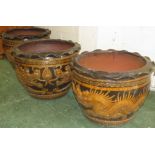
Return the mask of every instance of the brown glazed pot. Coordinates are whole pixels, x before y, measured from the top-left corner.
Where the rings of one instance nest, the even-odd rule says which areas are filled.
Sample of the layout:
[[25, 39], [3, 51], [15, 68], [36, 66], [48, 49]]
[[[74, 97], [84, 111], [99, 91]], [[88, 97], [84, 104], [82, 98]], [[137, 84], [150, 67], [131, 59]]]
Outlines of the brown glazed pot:
[[0, 26], [0, 59], [4, 58], [4, 53], [2, 41], [2, 33], [8, 30], [8, 29], [15, 28], [29, 27], [32, 27], [30, 26]]
[[133, 115], [143, 104], [145, 99], [149, 93], [151, 72], [153, 71], [153, 64], [149, 58], [140, 56], [138, 53], [131, 53], [126, 51], [106, 50], [107, 51], [100, 50], [96, 50], [92, 52], [85, 52], [80, 55], [73, 60], [72, 65], [72, 79], [73, 77], [72, 88], [76, 99], [82, 108], [85, 116], [93, 121], [106, 125], [118, 125], [126, 122], [131, 119]]
[[45, 39], [49, 39], [51, 32], [50, 30], [36, 27], [31, 27], [33, 28], [25, 28], [11, 29], [3, 33], [2, 37], [3, 39], [3, 43], [4, 51], [6, 55], [8, 60], [13, 64], [14, 64], [14, 58], [12, 54], [13, 50], [13, 48], [14, 48], [24, 42], [30, 40]]
[[62, 96], [66, 94], [70, 87], [71, 81], [70, 65], [71, 59], [77, 55], [80, 49], [80, 45], [71, 41], [60, 40], [56, 40], [53, 39], [49, 40], [40, 40], [28, 42], [23, 44], [19, 46], [14, 50], [13, 54], [15, 58], [16, 73], [18, 78], [31, 95], [37, 98], [48, 99], [50, 99]]

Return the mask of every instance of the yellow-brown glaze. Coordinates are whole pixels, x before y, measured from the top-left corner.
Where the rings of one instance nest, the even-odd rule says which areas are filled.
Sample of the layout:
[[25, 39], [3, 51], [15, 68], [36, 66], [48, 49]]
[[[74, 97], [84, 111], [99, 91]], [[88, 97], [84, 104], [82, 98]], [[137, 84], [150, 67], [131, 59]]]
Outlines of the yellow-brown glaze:
[[[80, 45], [78, 43], [74, 43], [70, 41], [60, 40], [54, 40], [50, 39], [46, 40], [47, 39], [43, 40], [31, 41], [30, 42], [22, 44], [13, 52], [15, 57], [15, 67], [17, 76], [20, 81], [30, 94], [32, 96], [38, 98], [47, 99], [51, 99], [65, 95], [69, 89], [71, 85], [71, 70], [70, 66], [71, 60], [74, 57], [78, 54], [80, 49]], [[31, 51], [33, 52], [26, 54], [25, 55], [25, 51], [20, 50], [20, 55], [18, 50], [22, 48], [19, 47], [22, 47], [26, 45], [37, 44], [42, 44], [46, 47], [48, 42], [54, 43], [52, 42], [65, 43], [72, 43], [73, 47], [70, 49], [57, 52], [55, 51], [50, 51], [39, 53]], [[35, 46], [30, 46], [30, 51], [33, 47]], [[55, 55], [54, 56], [51, 54], [55, 53]]]
[[[128, 86], [124, 91], [123, 88], [123, 84], [121, 88], [119, 84], [113, 88], [104, 87], [103, 91], [102, 87], [94, 86], [92, 81], [89, 81], [89, 87], [87, 87], [82, 78], [79, 82], [73, 74], [73, 81], [72, 85], [73, 91], [79, 104], [82, 105], [84, 113], [86, 113], [86, 116], [91, 116], [88, 118], [100, 119], [100, 124], [101, 122], [104, 124], [111, 125], [110, 121], [116, 120], [115, 123], [111, 123], [113, 124], [122, 123], [129, 117], [127, 116], [130, 116], [140, 108], [148, 94], [149, 90], [150, 81], [147, 80], [147, 76], [145, 80], [148, 81], [143, 84], [138, 84], [142, 82], [137, 79], [137, 84], [136, 86], [132, 86], [132, 82], [129, 80], [125, 82], [130, 83], [131, 83], [131, 87]], [[136, 83], [136, 78], [135, 81]]]
[[[50, 34], [48, 32], [47, 35], [44, 36], [40, 38], [41, 37], [36, 37], [35, 39], [35, 37], [32, 39], [11, 39], [3, 37], [3, 48], [5, 52], [6, 56], [10, 63], [14, 66], [14, 62], [13, 49], [17, 47], [19, 45], [25, 42], [26, 41], [28, 41], [38, 39], [48, 39], [50, 38]], [[28, 28], [30, 28], [29, 26]]]
[[[34, 66], [30, 63], [24, 63], [24, 64], [17, 61], [16, 64], [16, 71], [18, 78], [21, 82], [26, 88], [30, 93], [32, 96], [42, 98], [49, 99], [57, 97], [62, 96], [67, 92], [70, 87], [71, 76], [70, 67], [69, 65], [71, 57], [70, 56], [67, 63], [65, 62], [64, 64], [63, 59], [62, 59], [60, 64], [53, 64], [53, 60], [51, 65], [50, 61], [37, 61], [37, 65]], [[57, 74], [58, 72], [62, 74]], [[50, 86], [50, 91], [49, 89]]]
[[[27, 26], [0, 26], [0, 59], [4, 58], [5, 53], [4, 52], [3, 47], [2, 34], [4, 32], [8, 30], [8, 29], [15, 28], [22, 28]], [[28, 25], [28, 27], [29, 27], [29, 26]]]
[[[84, 53], [75, 58], [72, 63], [72, 88], [76, 99], [83, 111], [84, 115], [93, 121], [99, 123], [106, 125], [117, 125], [122, 124], [127, 122], [131, 119], [135, 112], [139, 110], [139, 109], [143, 104], [149, 92], [150, 84], [150, 79], [153, 65], [150, 59], [143, 57], [136, 53], [131, 53], [126, 51], [106, 50], [108, 51], [101, 50], [97, 50], [92, 52]], [[85, 62], [88, 55], [94, 56], [106, 53], [108, 56], [109, 52], [115, 55], [119, 53], [119, 55], [123, 54], [127, 54], [137, 56], [139, 60], [143, 60], [144, 63], [143, 66], [137, 69], [124, 72], [106, 72], [89, 68], [80, 64], [80, 59], [85, 58]], [[82, 63], [87, 64], [87, 62]], [[103, 66], [98, 66], [101, 67]]]

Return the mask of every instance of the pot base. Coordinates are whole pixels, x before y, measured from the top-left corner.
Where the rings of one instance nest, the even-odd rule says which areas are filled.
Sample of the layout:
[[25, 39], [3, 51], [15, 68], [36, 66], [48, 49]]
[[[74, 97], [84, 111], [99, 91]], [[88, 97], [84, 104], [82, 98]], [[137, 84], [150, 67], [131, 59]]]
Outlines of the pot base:
[[126, 123], [134, 117], [132, 116], [131, 116], [128, 118], [127, 118], [120, 120], [114, 121], [110, 121], [106, 120], [93, 117], [88, 115], [89, 114], [84, 113], [85, 116], [90, 120], [96, 123], [101, 124], [107, 126], [118, 126], [123, 124]]
[[67, 94], [69, 90], [66, 90], [66, 91], [59, 93], [55, 94], [43, 95], [34, 94], [30, 93], [31, 96], [35, 98], [44, 99], [48, 99], [46, 100], [51, 99], [53, 99], [61, 97]]

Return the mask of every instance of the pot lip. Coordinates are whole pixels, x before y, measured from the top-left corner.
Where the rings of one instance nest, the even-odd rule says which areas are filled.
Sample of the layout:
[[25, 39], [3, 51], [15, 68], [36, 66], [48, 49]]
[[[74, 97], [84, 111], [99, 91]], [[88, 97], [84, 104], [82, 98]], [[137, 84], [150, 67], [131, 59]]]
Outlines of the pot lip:
[[[38, 59], [54, 59], [67, 57], [76, 53], [80, 51], [81, 47], [79, 43], [71, 41], [71, 40], [54, 39], [39, 39], [37, 40], [33, 40], [27, 41], [19, 45], [14, 49], [13, 53], [14, 57], [20, 59], [20, 58], [25, 59], [34, 59], [35, 57], [36, 61]], [[59, 42], [65, 42], [71, 44], [73, 44], [73, 47], [70, 48], [65, 50], [53, 50], [46, 52], [39, 52], [35, 53], [31, 52], [24, 52], [18, 48], [20, 47], [20, 46], [31, 43], [40, 42], [50, 42], [48, 41]]]
[[[142, 75], [149, 74], [152, 72], [153, 72], [153, 64], [150, 59], [150, 58], [145, 56], [141, 56], [138, 52], [129, 52], [125, 50], [121, 50], [109, 49], [107, 50], [97, 49], [95, 50], [90, 52], [86, 51], [74, 58], [71, 64], [73, 68], [74, 68], [80, 72], [87, 75], [91, 77], [100, 79], [105, 78], [113, 80], [117, 80], [122, 79], [129, 78], [133, 79], [134, 78]], [[127, 71], [123, 72], [112, 72], [100, 71], [96, 70], [96, 71], [85, 67], [80, 65], [78, 62], [79, 59], [85, 55], [89, 54], [90, 53], [94, 54], [99, 53], [106, 53], [109, 52], [118, 52], [130, 54], [135, 56], [139, 57], [145, 61], [146, 63], [145, 65], [137, 69]]]
[[[8, 30], [7, 31], [2, 33], [2, 37], [3, 39], [16, 40], [22, 40], [26, 39], [24, 40], [31, 39], [37, 39], [42, 38], [46, 36], [51, 34], [51, 30], [43, 28], [37, 27], [30, 27], [32, 28], [28, 27], [29, 28], [26, 27], [24, 28], [12, 28]], [[37, 30], [44, 31], [39, 34], [26, 36], [23, 35], [23, 36], [12, 35], [7, 32], [16, 31], [17, 30]]]

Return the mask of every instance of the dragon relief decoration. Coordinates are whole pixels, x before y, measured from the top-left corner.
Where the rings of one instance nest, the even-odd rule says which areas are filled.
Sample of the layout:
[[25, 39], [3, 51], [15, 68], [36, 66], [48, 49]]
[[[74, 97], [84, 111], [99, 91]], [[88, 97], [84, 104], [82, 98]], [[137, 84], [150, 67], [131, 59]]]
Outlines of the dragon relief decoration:
[[122, 92], [122, 94], [120, 94], [120, 91], [115, 93], [114, 92], [112, 96], [111, 93], [110, 95], [111, 91], [105, 91], [94, 89], [84, 88], [84, 90], [80, 84], [73, 81], [72, 86], [73, 91], [79, 104], [83, 107], [85, 114], [89, 117], [106, 120], [112, 121], [110, 120], [120, 120], [127, 119], [127, 117], [131, 115], [136, 111], [139, 109], [139, 108], [143, 103], [145, 99], [148, 94], [148, 87], [144, 87], [137, 95], [133, 94], [136, 92], [128, 91]]
[[[121, 51], [113, 49], [105, 50], [97, 49], [93, 51], [84, 52], [73, 59], [73, 62], [71, 63], [72, 71], [72, 89], [76, 99], [80, 106], [85, 116], [94, 122], [109, 126], [113, 126], [123, 124], [129, 121], [133, 117], [135, 112], [138, 111], [143, 104], [149, 92], [150, 86], [150, 81], [151, 75], [154, 69], [154, 65], [148, 57], [142, 56], [136, 52], [130, 52], [123, 50]], [[97, 61], [101, 61], [97, 64], [96, 63]], [[132, 67], [130, 66], [132, 63]]]
[[28, 90], [31, 94], [31, 95], [35, 96], [35, 94], [38, 95], [37, 98], [40, 95], [45, 98], [50, 98], [58, 96], [64, 93], [69, 89], [70, 85], [71, 78], [70, 75], [70, 67], [69, 65], [51, 66], [46, 66], [36, 67], [20, 65], [18, 63], [18, 67], [16, 67], [16, 72], [19, 79]]

